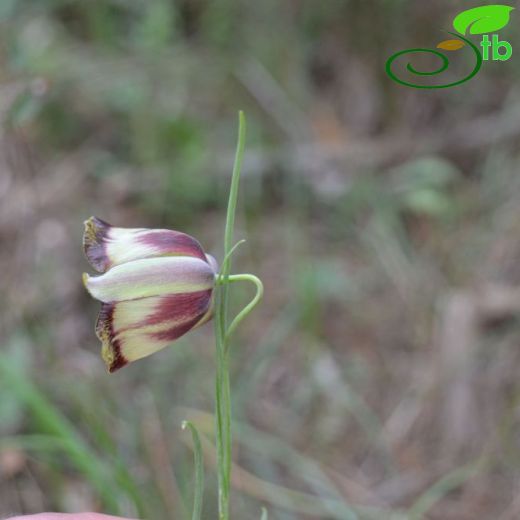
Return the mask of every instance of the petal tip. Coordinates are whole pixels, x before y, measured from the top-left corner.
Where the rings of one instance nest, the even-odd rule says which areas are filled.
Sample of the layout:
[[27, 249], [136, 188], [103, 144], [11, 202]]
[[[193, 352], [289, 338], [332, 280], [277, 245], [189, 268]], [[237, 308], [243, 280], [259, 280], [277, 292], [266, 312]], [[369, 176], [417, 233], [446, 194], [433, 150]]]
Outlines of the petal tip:
[[116, 346], [117, 340], [110, 340], [103, 341], [101, 353], [102, 358], [105, 363], [107, 370], [110, 374], [115, 372], [127, 364], [128, 362], [120, 353], [118, 347]]
[[114, 304], [103, 304], [100, 311], [96, 325], [96, 334], [102, 343], [101, 356], [106, 365], [108, 372], [113, 373], [128, 363], [127, 359], [122, 354], [120, 344], [114, 333], [113, 320]]
[[83, 285], [90, 296], [96, 299], [98, 299], [94, 292], [93, 293], [92, 281], [97, 277], [93, 277], [87, 273], [83, 273], [82, 276], [82, 281]]
[[118, 357], [115, 348], [114, 350], [113, 340], [107, 339], [103, 339], [101, 352], [101, 356], [104, 362], [109, 373], [113, 373], [114, 372], [123, 365], [118, 365], [116, 361]]
[[105, 250], [105, 246], [104, 242], [109, 230], [112, 227], [108, 223], [94, 216], [92, 216], [84, 222], [85, 228], [83, 238], [83, 246], [86, 257], [92, 266], [99, 272], [104, 272], [110, 266], [110, 262]]

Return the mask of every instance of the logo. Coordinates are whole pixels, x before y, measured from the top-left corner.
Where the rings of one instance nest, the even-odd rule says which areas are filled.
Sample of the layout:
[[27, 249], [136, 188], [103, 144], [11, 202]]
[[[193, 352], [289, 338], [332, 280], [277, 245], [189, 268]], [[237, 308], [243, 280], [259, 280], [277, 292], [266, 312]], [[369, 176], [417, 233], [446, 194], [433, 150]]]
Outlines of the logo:
[[[498, 34], [492, 34], [506, 26], [509, 22], [511, 12], [514, 8], [507, 5], [489, 5], [466, 10], [456, 16], [453, 22], [453, 27], [457, 32], [446, 31], [455, 38], [442, 41], [437, 45], [436, 49], [420, 48], [407, 49], [393, 54], [386, 62], [386, 72], [391, 79], [404, 86], [421, 89], [437, 89], [453, 87], [468, 81], [478, 74], [484, 61], [505, 61], [511, 58], [513, 50], [509, 42], [500, 40]], [[434, 71], [422, 71], [417, 69], [409, 62], [405, 65], [409, 76], [432, 77], [442, 73], [448, 69], [450, 63], [446, 54], [440, 51], [454, 52], [464, 48], [471, 50], [475, 63], [470, 73], [462, 79], [445, 84], [438, 84], [430, 85], [413, 83], [412, 80], [399, 78], [394, 71], [394, 66], [401, 56], [422, 53], [433, 55], [441, 60], [441, 65]], [[469, 35], [483, 35], [479, 47], [469, 39]]]

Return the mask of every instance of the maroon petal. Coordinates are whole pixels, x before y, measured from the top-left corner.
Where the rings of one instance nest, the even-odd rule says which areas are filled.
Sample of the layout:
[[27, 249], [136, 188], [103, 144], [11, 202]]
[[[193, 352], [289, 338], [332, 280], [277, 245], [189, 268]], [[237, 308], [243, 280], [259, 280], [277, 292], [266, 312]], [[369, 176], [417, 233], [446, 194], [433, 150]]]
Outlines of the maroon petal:
[[139, 259], [161, 256], [182, 256], [195, 257], [208, 262], [200, 243], [189, 235], [177, 231], [162, 229], [128, 228], [114, 227], [96, 217], [92, 217], [85, 222], [84, 242], [84, 250], [88, 260], [97, 271], [104, 272], [113, 266]]
[[192, 329], [207, 321], [212, 299], [212, 290], [205, 290], [196, 292], [167, 295], [112, 303], [103, 303], [96, 325], [96, 333], [102, 342], [102, 355], [111, 373], [115, 371], [128, 363], [149, 355], [163, 348]]

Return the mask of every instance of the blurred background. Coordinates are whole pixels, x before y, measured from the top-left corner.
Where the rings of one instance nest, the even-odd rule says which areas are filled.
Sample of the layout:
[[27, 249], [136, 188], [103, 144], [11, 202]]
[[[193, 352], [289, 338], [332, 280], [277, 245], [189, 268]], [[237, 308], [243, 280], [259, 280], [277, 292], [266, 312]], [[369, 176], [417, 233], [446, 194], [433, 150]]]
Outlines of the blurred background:
[[[514, 520], [520, 517], [520, 207], [520, 72], [518, 14], [500, 34], [513, 44], [513, 58], [507, 62], [488, 62], [471, 82], [447, 90], [416, 90], [393, 83], [384, 72], [385, 59], [404, 48], [435, 47], [457, 13], [477, 5], [470, 1], [384, 0], [300, 0], [249, 2], [245, 0], [1, 0], [0, 13], [0, 514], [93, 510], [152, 520], [191, 518], [193, 459], [190, 436], [180, 430], [182, 419], [190, 418], [202, 431], [207, 473], [204, 518], [216, 517], [215, 451], [213, 441], [214, 346], [211, 325], [201, 328], [157, 354], [109, 376], [99, 355], [100, 346], [93, 329], [99, 306], [82, 288], [81, 273], [90, 270], [81, 250], [83, 221], [93, 214], [117, 226], [174, 228], [195, 235], [208, 251], [220, 258], [226, 200], [235, 146], [238, 108], [246, 111], [249, 132], [235, 239], [248, 239], [235, 255], [234, 272], [254, 272], [265, 281], [265, 300], [234, 336], [232, 371], [235, 432], [233, 491], [233, 518], [259, 518], [264, 505], [273, 520], [348, 519]], [[249, 286], [232, 288], [236, 310], [251, 297]], [[466, 66], [464, 50], [453, 57], [455, 77]]]

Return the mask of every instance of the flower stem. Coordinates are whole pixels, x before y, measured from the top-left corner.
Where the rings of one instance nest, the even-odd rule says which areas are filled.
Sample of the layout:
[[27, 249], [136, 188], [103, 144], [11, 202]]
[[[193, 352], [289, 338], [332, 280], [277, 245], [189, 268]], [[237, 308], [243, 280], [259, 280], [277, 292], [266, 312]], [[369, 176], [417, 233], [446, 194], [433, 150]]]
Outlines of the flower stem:
[[[215, 294], [215, 316], [216, 360], [216, 392], [215, 401], [217, 462], [218, 466], [218, 498], [219, 520], [229, 520], [229, 499], [230, 495], [232, 439], [231, 430], [231, 405], [229, 367], [229, 352], [228, 345], [229, 337], [227, 323], [227, 312], [229, 296], [229, 286], [231, 266], [231, 257], [234, 225], [238, 194], [240, 174], [244, 151], [246, 124], [244, 114], [240, 110], [239, 115], [239, 122], [238, 139], [229, 195], [224, 240], [224, 257]], [[239, 318], [239, 313], [231, 325]]]

